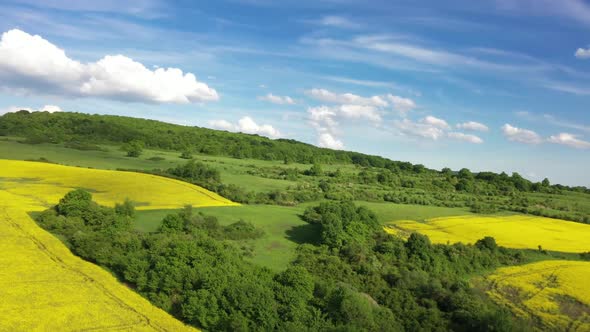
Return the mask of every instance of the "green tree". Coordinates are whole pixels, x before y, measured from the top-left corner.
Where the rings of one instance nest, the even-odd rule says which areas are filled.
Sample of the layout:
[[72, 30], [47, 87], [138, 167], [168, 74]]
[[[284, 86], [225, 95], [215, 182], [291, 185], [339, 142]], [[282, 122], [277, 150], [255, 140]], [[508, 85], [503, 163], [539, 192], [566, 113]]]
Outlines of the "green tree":
[[497, 250], [498, 246], [494, 238], [489, 236], [487, 236], [482, 239], [478, 240], [475, 245], [479, 248], [482, 249], [487, 249], [493, 252]]
[[117, 214], [126, 216], [130, 217], [134, 217], [135, 215], [135, 204], [128, 198], [127, 197], [123, 203], [116, 203], [115, 207], [115, 211]]
[[314, 176], [321, 176], [323, 175], [323, 171], [321, 165], [318, 163], [314, 163], [311, 168], [307, 171], [307, 175]]
[[458, 175], [459, 179], [463, 179], [472, 180], [474, 177], [473, 173], [468, 169], [466, 168], [462, 168], [458, 173]]
[[191, 159], [193, 158], [192, 153], [190, 150], [187, 149], [183, 151], [182, 152], [180, 156], [180, 158], [185, 159]]
[[90, 207], [93, 204], [92, 199], [92, 195], [88, 192], [82, 189], [78, 189], [73, 191], [68, 192], [59, 202], [56, 208], [59, 213], [69, 217], [81, 217]]
[[447, 167], [446, 167], [441, 170], [441, 174], [445, 175], [445, 176], [449, 177], [453, 175], [453, 173], [451, 169]]
[[126, 152], [128, 157], [132, 157], [136, 158], [140, 156], [143, 152], [143, 149], [144, 145], [142, 141], [134, 140], [133, 140], [124, 145], [123, 145], [122, 149]]

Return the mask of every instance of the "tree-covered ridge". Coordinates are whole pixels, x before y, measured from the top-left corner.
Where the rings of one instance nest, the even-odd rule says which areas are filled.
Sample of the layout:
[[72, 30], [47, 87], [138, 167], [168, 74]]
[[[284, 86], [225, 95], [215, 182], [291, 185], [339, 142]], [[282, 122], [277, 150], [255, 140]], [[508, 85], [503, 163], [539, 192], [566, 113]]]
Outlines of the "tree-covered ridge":
[[[274, 140], [254, 135], [230, 133], [202, 128], [181, 126], [154, 121], [124, 117], [75, 113], [21, 112], [0, 116], [0, 134], [21, 137], [23, 143], [49, 142], [67, 148], [109, 154], [112, 144], [120, 155], [139, 160], [143, 149], [157, 148], [176, 152], [181, 160], [196, 158], [170, 168], [139, 170], [176, 178], [203, 186], [231, 200], [242, 203], [292, 205], [325, 199], [334, 200], [353, 200], [467, 208], [476, 213], [494, 213], [500, 211], [511, 211], [588, 223], [590, 219], [590, 190], [583, 187], [572, 188], [551, 183], [548, 179], [538, 182], [531, 182], [517, 173], [512, 174], [485, 172], [474, 173], [465, 168], [457, 171], [446, 168], [438, 172], [419, 165], [351, 152], [323, 149], [290, 140]], [[201, 163], [206, 155], [271, 159], [279, 161], [263, 161], [257, 165], [252, 160], [244, 161], [248, 176], [292, 183], [286, 188], [257, 191], [236, 181], [227, 184], [220, 172], [223, 163]], [[157, 162], [161, 156], [147, 159]]]
[[501, 266], [524, 263], [529, 260], [527, 252], [498, 247], [492, 238], [483, 239], [475, 245], [432, 245], [426, 236], [414, 234], [406, 241], [386, 234], [378, 225], [373, 212], [350, 202], [327, 202], [308, 209], [302, 217], [322, 235], [318, 242], [300, 245], [296, 258], [286, 270], [276, 273], [243, 260], [244, 251], [238, 240], [261, 236], [249, 222], [241, 221], [221, 227], [215, 218], [196, 213], [189, 207], [178, 213], [166, 216], [156, 233], [139, 233], [130, 227], [130, 219], [135, 211], [129, 201], [111, 209], [94, 203], [90, 194], [80, 189], [67, 194], [55, 207], [42, 213], [36, 220], [41, 226], [64, 239], [74, 253], [108, 269], [156, 305], [166, 310], [187, 323], [213, 330], [238, 331], [397, 331], [401, 330], [474, 331], [515, 331], [520, 326], [510, 314], [471, 289], [464, 277]]
[[[424, 166], [355, 152], [326, 149], [288, 139], [278, 139], [274, 140], [256, 135], [226, 132], [204, 128], [176, 125], [153, 120], [109, 115], [96, 115], [68, 112], [29, 112], [24, 110], [14, 113], [8, 113], [0, 117], [0, 136], [13, 136], [24, 137], [28, 143], [64, 143], [74, 148], [85, 149], [101, 149], [96, 144], [119, 144], [131, 156], [136, 156], [141, 147], [180, 151], [188, 160], [192, 153], [266, 160], [278, 160], [288, 162], [331, 164], [339, 163], [386, 169], [394, 173], [430, 174], [439, 172], [425, 168]], [[551, 186], [548, 179], [536, 184], [516, 174], [511, 175], [483, 172], [475, 175], [475, 180], [488, 183], [502, 190], [541, 191], [545, 188], [571, 189], [562, 185]], [[469, 170], [464, 169], [457, 173], [444, 168], [440, 173], [450, 176], [458, 174], [458, 182], [451, 182], [453, 188], [467, 191], [477, 189], [469, 181], [473, 175]], [[382, 174], [378, 182], [387, 182], [387, 174]], [[572, 189], [589, 192], [586, 188], [577, 187]]]
[[158, 121], [111, 115], [92, 115], [80, 113], [61, 112], [57, 113], [20, 111], [15, 113], [8, 113], [0, 117], [0, 135], [26, 136], [28, 142], [44, 142], [59, 143], [66, 142], [111, 143], [120, 144], [141, 141], [146, 147], [182, 151], [192, 151], [205, 154], [268, 160], [284, 160], [305, 163], [321, 162], [326, 163], [341, 162], [383, 167], [392, 162], [384, 158], [357, 153], [319, 148], [311, 145], [288, 139], [273, 140], [256, 135], [238, 134], [204, 128], [175, 125]]

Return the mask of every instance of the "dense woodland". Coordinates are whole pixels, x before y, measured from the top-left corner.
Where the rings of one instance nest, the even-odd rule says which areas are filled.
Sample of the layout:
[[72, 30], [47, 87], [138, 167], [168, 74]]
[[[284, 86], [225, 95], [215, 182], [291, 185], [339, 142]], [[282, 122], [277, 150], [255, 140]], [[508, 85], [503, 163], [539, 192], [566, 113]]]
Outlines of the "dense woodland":
[[[235, 201], [249, 203], [289, 205], [320, 200], [357, 200], [454, 207], [467, 207], [477, 213], [495, 213], [501, 211], [519, 212], [588, 223], [590, 219], [589, 189], [584, 187], [569, 187], [551, 183], [548, 179], [533, 183], [518, 174], [483, 172], [475, 173], [467, 169], [453, 170], [447, 168], [437, 171], [418, 165], [352, 152], [324, 149], [291, 140], [273, 140], [255, 135], [237, 134], [203, 128], [174, 125], [156, 121], [116, 116], [21, 111], [0, 116], [0, 136], [16, 136], [22, 138], [23, 143], [35, 144], [44, 143], [61, 144], [69, 148], [83, 150], [102, 150], [102, 144], [117, 145], [130, 157], [139, 157], [145, 148], [178, 151], [181, 157], [189, 160], [186, 164], [168, 169], [154, 169], [149, 172], [180, 179], [201, 185]], [[284, 190], [259, 192], [233, 184], [226, 184], [215, 167], [190, 160], [194, 154], [282, 161], [283, 167], [255, 167], [248, 173], [265, 178], [294, 181], [296, 185]], [[355, 173], [322, 170], [327, 165], [356, 165]], [[289, 166], [293, 163], [309, 164], [307, 170]]]
[[508, 312], [493, 304], [483, 295], [472, 290], [466, 280], [468, 276], [504, 265], [523, 263], [529, 260], [527, 252], [498, 247], [493, 238], [485, 238], [472, 245], [432, 245], [426, 236], [412, 234], [407, 241], [386, 234], [380, 226], [374, 213], [366, 208], [342, 201], [325, 202], [307, 209], [302, 217], [320, 236], [316, 241], [299, 245], [296, 259], [283, 272], [274, 272], [244, 260], [240, 240], [262, 236], [249, 222], [240, 221], [221, 227], [215, 218], [196, 213], [188, 205], [183, 211], [165, 216], [157, 233], [140, 233], [130, 226], [135, 207], [128, 201], [111, 208], [100, 206], [92, 201], [91, 194], [80, 189], [69, 193], [55, 207], [37, 215], [37, 221], [42, 227], [59, 236], [77, 255], [103, 266], [152, 302], [187, 323], [212, 330], [237, 331], [400, 331], [513, 331], [526, 329]]

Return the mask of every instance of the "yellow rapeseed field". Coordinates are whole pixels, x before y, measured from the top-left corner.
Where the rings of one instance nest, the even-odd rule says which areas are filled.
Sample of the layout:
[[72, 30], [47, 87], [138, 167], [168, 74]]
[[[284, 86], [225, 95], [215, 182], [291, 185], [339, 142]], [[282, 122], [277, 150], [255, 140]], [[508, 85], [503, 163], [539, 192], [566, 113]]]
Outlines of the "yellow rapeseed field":
[[179, 208], [186, 204], [197, 206], [229, 205], [234, 203], [199, 187], [173, 180], [144, 174], [77, 168], [42, 163], [0, 160], [0, 257], [0, 331], [14, 331], [115, 330], [154, 331], [184, 331], [192, 330], [117, 281], [110, 273], [73, 255], [60, 241], [39, 227], [27, 213], [31, 211], [41, 211], [54, 204], [66, 193], [75, 188], [84, 188], [93, 192], [94, 199], [101, 204], [110, 206], [127, 198], [140, 203], [139, 209]]
[[37, 207], [43, 209], [55, 204], [68, 192], [74, 189], [82, 188], [92, 192], [94, 201], [106, 206], [112, 206], [129, 198], [137, 204], [137, 209], [167, 209], [178, 208], [191, 203], [194, 207], [236, 205], [236, 204], [214, 193], [197, 186], [176, 180], [147, 174], [73, 167], [45, 163], [5, 160], [0, 160], [0, 189], [22, 196], [35, 198]]
[[487, 293], [496, 302], [506, 306], [521, 317], [530, 318], [541, 326], [540, 330], [565, 331], [590, 331], [590, 287], [587, 287], [587, 277], [590, 273], [590, 262], [558, 261], [544, 261], [521, 266], [502, 268], [486, 278], [490, 287]]
[[407, 236], [412, 232], [417, 232], [427, 235], [433, 243], [453, 243], [457, 242], [472, 243], [486, 236], [493, 236], [499, 245], [512, 248], [526, 248], [537, 249], [539, 245], [544, 249], [549, 250], [580, 253], [590, 251], [590, 225], [556, 219], [524, 215], [504, 216], [474, 216], [464, 216], [436, 218], [420, 222], [408, 220], [398, 221], [386, 225], [386, 231], [392, 234], [397, 234], [401, 236]]

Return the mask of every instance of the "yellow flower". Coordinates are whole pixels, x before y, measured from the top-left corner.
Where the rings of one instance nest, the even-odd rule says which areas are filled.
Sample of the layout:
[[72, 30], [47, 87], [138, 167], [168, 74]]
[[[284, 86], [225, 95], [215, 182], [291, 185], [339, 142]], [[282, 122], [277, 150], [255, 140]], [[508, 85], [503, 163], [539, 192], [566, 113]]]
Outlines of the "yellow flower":
[[505, 247], [537, 249], [540, 245], [542, 249], [567, 252], [574, 252], [578, 253], [590, 251], [590, 225], [556, 219], [524, 215], [502, 216], [479, 216], [463, 216], [436, 218], [420, 222], [408, 220], [394, 222], [387, 225], [385, 229], [389, 234], [397, 234], [403, 237], [408, 235], [412, 232], [417, 232], [427, 235], [433, 243], [453, 243], [458, 242], [473, 243], [486, 236], [494, 237], [498, 244]]
[[88, 169], [32, 162], [0, 160], [0, 267], [0, 331], [41, 330], [53, 331], [98, 329], [154, 331], [188, 331], [193, 330], [151, 304], [145, 299], [127, 287], [121, 284], [108, 272], [75, 256], [57, 239], [39, 227], [27, 213], [31, 211], [41, 211], [56, 203], [68, 192], [76, 188], [83, 188], [92, 192], [95, 200], [100, 204], [110, 206], [127, 198], [138, 203], [138, 209], [160, 209], [179, 208], [188, 203], [196, 207], [234, 205], [234, 203], [200, 187], [174, 180], [140, 173]]
[[545, 261], [521, 266], [502, 268], [486, 278], [491, 288], [488, 293], [494, 301], [511, 309], [516, 313], [524, 317], [539, 319], [545, 330], [566, 331], [590, 331], [590, 288], [586, 287], [587, 277], [590, 273], [590, 262], [558, 261]]

